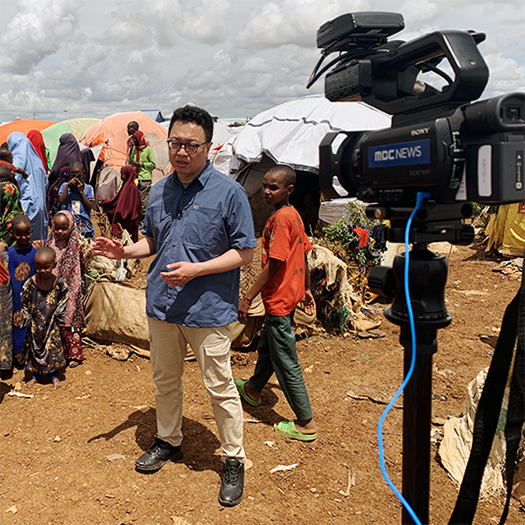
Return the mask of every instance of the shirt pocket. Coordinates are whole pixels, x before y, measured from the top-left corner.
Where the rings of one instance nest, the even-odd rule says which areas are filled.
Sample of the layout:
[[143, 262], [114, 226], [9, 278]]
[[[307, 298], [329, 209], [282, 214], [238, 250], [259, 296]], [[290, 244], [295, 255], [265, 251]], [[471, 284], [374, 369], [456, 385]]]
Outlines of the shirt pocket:
[[201, 248], [205, 248], [209, 251], [213, 251], [213, 248], [221, 241], [218, 237], [221, 230], [222, 220], [222, 216], [220, 210], [193, 205], [182, 212], [184, 218], [182, 236], [185, 245]]

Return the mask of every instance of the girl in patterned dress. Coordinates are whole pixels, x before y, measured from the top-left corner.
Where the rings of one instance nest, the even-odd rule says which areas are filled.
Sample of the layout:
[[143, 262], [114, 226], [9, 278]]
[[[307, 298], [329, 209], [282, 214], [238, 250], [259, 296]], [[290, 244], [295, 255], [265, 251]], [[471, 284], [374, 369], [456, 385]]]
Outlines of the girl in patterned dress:
[[52, 273], [63, 278], [69, 288], [69, 299], [67, 304], [65, 325], [61, 328], [65, 355], [70, 367], [76, 367], [84, 360], [81, 337], [81, 333], [85, 326], [85, 319], [82, 298], [82, 275], [84, 271], [84, 259], [82, 250], [79, 241], [73, 215], [68, 211], [64, 210], [59, 212], [54, 216], [47, 244], [56, 252], [56, 266]]
[[54, 250], [47, 246], [37, 249], [35, 256], [36, 275], [31, 278], [25, 283], [22, 293], [22, 325], [28, 328], [24, 346], [24, 352], [27, 356], [26, 371], [31, 374], [31, 379], [25, 384], [30, 389], [37, 381], [47, 377], [52, 379], [54, 388], [60, 388], [61, 383], [58, 377], [58, 371], [66, 366], [61, 335], [61, 328], [66, 320], [66, 307], [68, 300], [68, 291], [67, 286], [62, 278], [53, 275], [53, 271], [56, 265], [56, 258]]

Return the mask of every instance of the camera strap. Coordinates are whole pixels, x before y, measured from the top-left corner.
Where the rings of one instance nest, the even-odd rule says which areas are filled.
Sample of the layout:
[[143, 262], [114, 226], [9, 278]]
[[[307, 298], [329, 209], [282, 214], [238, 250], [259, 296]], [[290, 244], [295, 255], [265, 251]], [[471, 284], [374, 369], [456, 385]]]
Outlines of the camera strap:
[[516, 296], [508, 306], [504, 315], [500, 333], [492, 361], [479, 402], [475, 419], [471, 451], [455, 507], [448, 525], [472, 524], [476, 511], [484, 469], [488, 459], [496, 431], [505, 389], [513, 360], [514, 362], [505, 429], [506, 449], [506, 480], [507, 494], [506, 503], [500, 521], [500, 525], [506, 521], [513, 485], [514, 470], [525, 416], [525, 290], [522, 276], [521, 286]]

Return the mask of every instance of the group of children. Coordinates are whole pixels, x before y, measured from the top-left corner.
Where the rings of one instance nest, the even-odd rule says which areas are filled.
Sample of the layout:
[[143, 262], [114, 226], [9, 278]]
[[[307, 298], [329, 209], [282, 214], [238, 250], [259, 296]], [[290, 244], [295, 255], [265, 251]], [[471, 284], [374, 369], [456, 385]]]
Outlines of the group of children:
[[82, 299], [82, 276], [84, 269], [84, 259], [73, 215], [64, 209], [53, 217], [47, 242], [32, 242], [32, 227], [29, 218], [22, 214], [15, 215], [11, 222], [12, 235], [15, 241], [11, 247], [1, 243], [0, 288], [0, 369], [5, 375], [24, 367], [28, 376], [27, 386], [32, 387], [38, 380], [50, 379], [56, 389], [61, 386], [58, 373], [68, 365], [72, 367], [77, 366], [84, 360], [80, 335], [85, 325], [85, 320]]

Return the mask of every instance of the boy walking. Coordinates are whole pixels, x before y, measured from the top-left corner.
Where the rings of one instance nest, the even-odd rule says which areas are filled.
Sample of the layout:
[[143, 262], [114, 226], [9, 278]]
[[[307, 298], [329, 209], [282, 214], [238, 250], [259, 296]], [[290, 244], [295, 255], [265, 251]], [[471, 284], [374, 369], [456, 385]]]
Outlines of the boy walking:
[[289, 166], [276, 166], [267, 172], [263, 180], [263, 195], [266, 203], [273, 206], [275, 211], [266, 223], [263, 233], [262, 272], [239, 305], [239, 320], [245, 320], [252, 301], [261, 291], [266, 314], [258, 349], [258, 359], [254, 374], [249, 381], [235, 380], [240, 396], [251, 406], [261, 405], [261, 391], [275, 371], [281, 388], [297, 418], [293, 421], [283, 421], [274, 425], [274, 430], [282, 436], [307, 442], [315, 440], [317, 427], [314, 422], [310, 404], [296, 350], [295, 337], [292, 327], [293, 314], [297, 305], [302, 301], [305, 313], [314, 314], [315, 302], [310, 290], [310, 282], [306, 254], [311, 248], [300, 215], [289, 203], [289, 196], [293, 191], [296, 178], [295, 172]]

